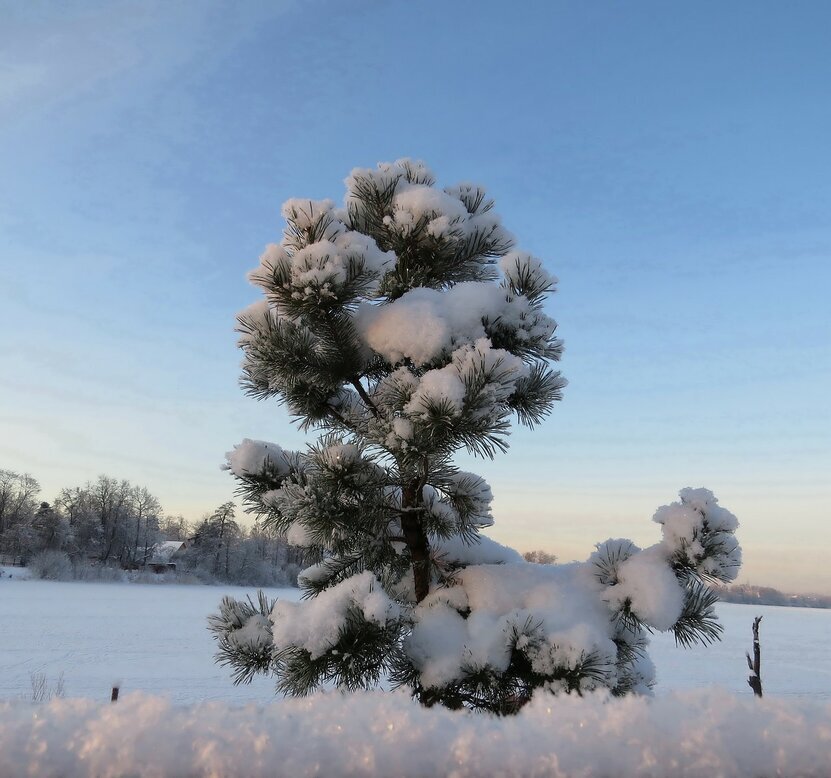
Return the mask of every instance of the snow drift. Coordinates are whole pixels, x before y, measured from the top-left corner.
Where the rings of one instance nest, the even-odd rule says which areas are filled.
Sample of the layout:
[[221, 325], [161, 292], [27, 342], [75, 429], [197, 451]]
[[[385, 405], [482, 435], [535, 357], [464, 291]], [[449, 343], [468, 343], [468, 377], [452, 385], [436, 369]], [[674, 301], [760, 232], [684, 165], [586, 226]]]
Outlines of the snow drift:
[[163, 698], [132, 693], [114, 705], [79, 699], [60, 699], [39, 707], [23, 703], [0, 703], [0, 775], [76, 778], [83, 776], [376, 776], [534, 776], [828, 776], [831, 772], [831, 706], [738, 696], [713, 688], [652, 699], [632, 696], [615, 700], [602, 693], [581, 697], [538, 694], [517, 716], [505, 717], [423, 708], [404, 693], [319, 693], [301, 700], [287, 700], [264, 706], [231, 707], [217, 702], [178, 707]]

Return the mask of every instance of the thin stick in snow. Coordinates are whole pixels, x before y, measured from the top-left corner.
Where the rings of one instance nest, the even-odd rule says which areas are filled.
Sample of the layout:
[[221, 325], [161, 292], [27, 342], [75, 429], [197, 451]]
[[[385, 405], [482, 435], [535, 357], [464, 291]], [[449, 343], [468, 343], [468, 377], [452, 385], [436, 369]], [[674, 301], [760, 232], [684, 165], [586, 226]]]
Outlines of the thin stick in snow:
[[748, 678], [748, 683], [756, 696], [762, 698], [762, 685], [760, 673], [761, 655], [759, 633], [759, 625], [763, 616], [759, 616], [754, 619], [752, 630], [753, 634], [753, 660], [748, 652], [746, 658], [751, 674]]

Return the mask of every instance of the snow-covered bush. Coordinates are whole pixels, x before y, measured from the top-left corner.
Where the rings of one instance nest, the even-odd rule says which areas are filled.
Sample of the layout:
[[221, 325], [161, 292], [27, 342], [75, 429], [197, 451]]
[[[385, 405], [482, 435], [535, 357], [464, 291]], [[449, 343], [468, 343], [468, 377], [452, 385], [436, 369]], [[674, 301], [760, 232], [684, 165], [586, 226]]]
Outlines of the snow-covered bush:
[[482, 187], [469, 184], [439, 189], [424, 164], [403, 160], [350, 174], [343, 209], [328, 201], [290, 200], [282, 210], [287, 223], [281, 244], [268, 247], [250, 278], [265, 296], [239, 316], [245, 387], [252, 396], [282, 401], [305, 429], [317, 428], [323, 435], [307, 452], [288, 451], [273, 443], [245, 439], [226, 456], [249, 510], [307, 552], [310, 565], [299, 577], [308, 602], [237, 602], [227, 597], [210, 623], [219, 644], [219, 660], [230, 665], [238, 682], [257, 672], [273, 672], [283, 693], [304, 694], [327, 680], [350, 689], [374, 685], [385, 675], [425, 703], [514, 713], [540, 687], [556, 693], [606, 688], [617, 694], [650, 689], [654, 671], [645, 651], [650, 630], [672, 630], [681, 643], [713, 640], [719, 634], [707, 581], [734, 579], [739, 562], [735, 517], [705, 489], [683, 489], [680, 501], [657, 511], [662, 541], [643, 550], [627, 540], [605, 540], [584, 564], [536, 565], [480, 534], [492, 522], [490, 488], [480, 476], [457, 469], [452, 458], [459, 449], [489, 457], [506, 449], [511, 415], [530, 428], [545, 419], [566, 383], [552, 367], [563, 348], [543, 304], [557, 282], [538, 259], [515, 248]]
[[29, 562], [29, 569], [33, 578], [61, 581], [73, 580], [74, 576], [73, 566], [69, 556], [66, 552], [57, 550], [45, 550], [34, 555]]
[[88, 561], [78, 560], [72, 561], [69, 555], [64, 551], [52, 550], [45, 550], [33, 556], [29, 564], [29, 570], [34, 578], [63, 581], [119, 582], [127, 579], [127, 574], [118, 567]]

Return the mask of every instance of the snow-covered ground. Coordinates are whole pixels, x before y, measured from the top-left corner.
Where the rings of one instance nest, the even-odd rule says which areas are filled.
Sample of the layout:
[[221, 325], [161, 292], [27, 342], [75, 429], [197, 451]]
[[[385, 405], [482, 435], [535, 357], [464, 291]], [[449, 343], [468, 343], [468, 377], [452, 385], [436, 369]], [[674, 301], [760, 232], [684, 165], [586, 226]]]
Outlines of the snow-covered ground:
[[677, 647], [671, 635], [659, 634], [653, 636], [650, 652], [659, 672], [655, 692], [660, 695], [669, 691], [716, 685], [741, 694], [753, 695], [746, 681], [748, 670], [744, 653], [752, 651], [752, 623], [755, 616], [763, 616], [760, 628], [762, 659], [762, 676], [765, 695], [769, 697], [808, 699], [831, 702], [831, 651], [828, 646], [831, 633], [831, 609], [798, 608], [719, 603], [716, 610], [725, 629], [722, 640], [714, 645], [684, 650]]
[[[228, 670], [213, 663], [215, 645], [207, 628], [207, 616], [216, 609], [224, 593], [238, 598], [256, 594], [256, 590], [230, 586], [70, 582], [23, 580], [19, 578], [0, 578], [0, 677], [0, 699], [31, 697], [31, 673], [45, 673], [50, 684], [63, 673], [66, 697], [108, 698], [114, 681], [119, 681], [124, 692], [139, 690], [167, 696], [175, 703], [190, 703], [208, 700], [227, 700], [241, 703], [274, 699], [272, 680], [258, 677], [250, 686], [233, 687]], [[271, 597], [299, 598], [298, 589], [266, 590]]]
[[0, 775], [75, 778], [129, 776], [136, 778], [231, 776], [239, 778], [321, 776], [443, 776], [480, 778], [518, 776], [605, 778], [692, 776], [699, 778], [759, 778], [771, 776], [826, 778], [831, 774], [831, 705], [736, 696], [717, 689], [678, 692], [654, 700], [632, 697], [612, 701], [602, 696], [552, 698], [540, 694], [516, 716], [500, 718], [419, 706], [403, 693], [318, 694], [308, 699], [241, 707], [215, 703], [176, 707], [163, 698], [133, 693], [114, 705], [78, 699], [57, 700], [42, 706], [20, 703], [0, 703]]
[[[317, 694], [305, 700], [275, 700], [269, 679], [257, 679], [253, 685], [233, 688], [226, 671], [212, 662], [213, 644], [204, 622], [225, 592], [243, 597], [248, 591], [232, 587], [26, 581], [0, 577], [0, 774], [67, 778], [93, 776], [372, 776], [379, 775], [526, 776], [775, 776], [831, 776], [831, 661], [824, 640], [831, 631], [831, 611], [727, 605], [719, 609], [727, 628], [724, 642], [710, 648], [682, 651], [663, 635], [652, 646], [660, 680], [657, 699], [538, 696], [515, 717], [500, 718], [419, 707], [405, 693]], [[755, 700], [747, 687], [743, 653], [750, 644], [750, 623], [762, 613], [764, 700]], [[39, 706], [29, 702], [31, 673], [45, 673], [52, 684], [62, 672], [67, 696]], [[108, 703], [111, 683], [118, 677], [124, 693], [116, 706]], [[270, 595], [297, 598], [298, 590], [273, 590]]]
[[[223, 593], [239, 597], [256, 593], [256, 589], [163, 584], [71, 583], [23, 580], [18, 576], [0, 579], [0, 700], [31, 697], [31, 673], [43, 672], [51, 683], [63, 673], [66, 696], [108, 700], [113, 680], [120, 680], [125, 693], [138, 690], [167, 696], [174, 704], [222, 700], [236, 703], [272, 701], [274, 688], [269, 678], [258, 678], [249, 686], [233, 687], [228, 670], [213, 663], [214, 643], [206, 627], [206, 617], [216, 609]], [[715, 684], [749, 697], [744, 653], [751, 648], [751, 626], [754, 615], [764, 615], [761, 626], [764, 688], [767, 696], [831, 701], [831, 656], [827, 641], [831, 631], [831, 610], [722, 604], [717, 607], [726, 629], [723, 641], [707, 648], [677, 649], [671, 636], [656, 634], [650, 651], [658, 669], [658, 694]], [[299, 598], [297, 589], [268, 590], [269, 597]]]

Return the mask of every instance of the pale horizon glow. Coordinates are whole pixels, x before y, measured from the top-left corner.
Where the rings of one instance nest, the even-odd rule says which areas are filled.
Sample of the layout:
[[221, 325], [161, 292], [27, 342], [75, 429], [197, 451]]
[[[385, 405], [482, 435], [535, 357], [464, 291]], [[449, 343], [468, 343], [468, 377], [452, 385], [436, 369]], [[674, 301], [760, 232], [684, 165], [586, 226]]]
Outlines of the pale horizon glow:
[[425, 160], [444, 185], [470, 179], [487, 187], [506, 226], [561, 279], [550, 307], [566, 343], [564, 400], [537, 430], [516, 430], [508, 454], [492, 462], [461, 460], [489, 481], [496, 496], [494, 538], [523, 550], [545, 548], [564, 560], [585, 558], [597, 542], [622, 535], [645, 545], [659, 539], [651, 514], [686, 486], [706, 486], [738, 517], [745, 562], [739, 580], [789, 591], [831, 593], [831, 569], [824, 557], [831, 545], [831, 312], [831, 178], [831, 55], [826, 42], [831, 6], [816, 1], [788, 7], [772, 2], [670, 6], [658, 3], [424, 3], [316, 0], [248, 4], [79, 1], [49, 6], [0, 1], [0, 468], [30, 473], [42, 483], [42, 500], [104, 474], [148, 486], [168, 512], [193, 520], [233, 497], [233, 480], [219, 469], [226, 451], [246, 436], [301, 448], [305, 441], [279, 406], [246, 398], [239, 387], [233, 317], [259, 294], [243, 278], [267, 243], [280, 237], [280, 204], [289, 197], [340, 198], [349, 169], [406, 156]]

